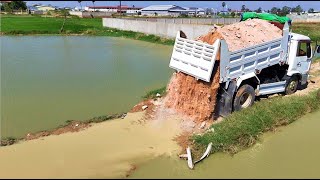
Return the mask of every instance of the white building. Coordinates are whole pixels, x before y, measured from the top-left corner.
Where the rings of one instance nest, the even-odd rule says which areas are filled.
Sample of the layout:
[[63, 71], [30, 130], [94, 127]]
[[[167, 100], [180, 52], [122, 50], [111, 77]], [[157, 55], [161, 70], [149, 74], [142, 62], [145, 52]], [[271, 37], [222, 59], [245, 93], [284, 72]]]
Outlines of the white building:
[[43, 11], [45, 12], [50, 11], [56, 10], [56, 7], [49, 5], [38, 5], [36, 6], [35, 6], [38, 10]]
[[203, 8], [191, 7], [182, 7], [184, 8], [186, 13], [191, 16], [196, 15], [204, 15], [206, 14], [204, 9]]
[[146, 7], [142, 9], [141, 10], [141, 15], [153, 16], [157, 15], [158, 16], [178, 16], [183, 12], [187, 9], [185, 9], [179, 6], [173, 5], [153, 5]]
[[140, 12], [142, 8], [128, 8], [126, 11], [127, 14], [138, 14], [138, 12]]
[[313, 16], [320, 17], [320, 11], [315, 11], [311, 13], [307, 13], [309, 17], [310, 16]]

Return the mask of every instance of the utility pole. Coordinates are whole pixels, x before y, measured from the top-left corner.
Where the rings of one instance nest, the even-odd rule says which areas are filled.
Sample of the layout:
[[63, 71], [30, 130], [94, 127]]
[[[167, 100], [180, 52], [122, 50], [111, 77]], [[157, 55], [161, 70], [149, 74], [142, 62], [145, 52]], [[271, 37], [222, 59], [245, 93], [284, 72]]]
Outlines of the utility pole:
[[121, 4], [121, 0], [120, 2], [120, 18], [122, 17], [122, 13]]

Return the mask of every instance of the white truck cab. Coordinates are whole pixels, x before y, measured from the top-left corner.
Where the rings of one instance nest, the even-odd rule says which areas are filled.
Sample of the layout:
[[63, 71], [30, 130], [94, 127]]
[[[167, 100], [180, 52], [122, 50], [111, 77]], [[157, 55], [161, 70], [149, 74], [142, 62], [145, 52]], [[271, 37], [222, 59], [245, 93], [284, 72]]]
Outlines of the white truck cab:
[[209, 82], [212, 80], [212, 76], [216, 60], [216, 56], [220, 50], [219, 70], [220, 74], [220, 87], [217, 96], [218, 103], [216, 109], [216, 115], [225, 116], [234, 111], [251, 106], [254, 102], [256, 96], [267, 95], [277, 93], [291, 94], [295, 92], [299, 85], [307, 85], [308, 75], [311, 63], [313, 57], [319, 57], [320, 53], [320, 48], [317, 44], [313, 55], [312, 53], [311, 40], [309, 37], [295, 33], [290, 33], [288, 23], [284, 24], [283, 33], [281, 38], [232, 52], [229, 51], [228, 46], [225, 40], [221, 39], [216, 40], [213, 45], [193, 40], [188, 40], [183, 32], [178, 31], [169, 66], [177, 71], [193, 76], [198, 80]]
[[289, 42], [288, 59], [288, 65], [289, 65], [287, 74], [288, 76], [299, 75], [301, 80], [300, 81], [303, 86], [307, 81], [308, 76], [308, 72], [310, 68], [312, 59], [312, 55], [311, 40], [309, 37], [295, 33], [291, 33]]

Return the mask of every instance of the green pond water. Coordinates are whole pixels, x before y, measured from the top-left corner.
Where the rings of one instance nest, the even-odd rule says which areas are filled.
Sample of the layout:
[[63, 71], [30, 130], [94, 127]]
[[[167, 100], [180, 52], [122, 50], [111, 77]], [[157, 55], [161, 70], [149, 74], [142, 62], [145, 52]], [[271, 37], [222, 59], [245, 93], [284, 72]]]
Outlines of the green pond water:
[[314, 113], [309, 114], [290, 125], [280, 128], [277, 132], [264, 135], [261, 142], [252, 147], [240, 152], [233, 156], [223, 153], [212, 154], [201, 162], [195, 165], [194, 171], [189, 169], [186, 161], [176, 158], [160, 157], [140, 166], [129, 178], [302, 178], [319, 178], [320, 176], [320, 115], [320, 110]]
[[147, 91], [162, 87], [166, 85], [173, 71], [168, 67], [171, 54], [172, 47], [133, 40], [119, 38], [105, 37], [73, 36], [0, 36], [1, 46], [1, 133], [2, 137], [12, 136], [17, 137], [22, 136], [30, 132], [54, 128], [68, 120], [85, 120], [93, 117], [115, 113], [125, 112], [141, 100], [141, 98]]

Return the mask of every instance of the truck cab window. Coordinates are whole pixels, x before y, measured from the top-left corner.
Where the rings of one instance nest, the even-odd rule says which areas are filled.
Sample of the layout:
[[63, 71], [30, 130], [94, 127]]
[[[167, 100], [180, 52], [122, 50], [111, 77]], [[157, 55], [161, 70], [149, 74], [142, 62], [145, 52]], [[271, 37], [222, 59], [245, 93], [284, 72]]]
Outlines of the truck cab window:
[[297, 56], [307, 56], [309, 59], [311, 56], [311, 49], [310, 42], [299, 42], [297, 52]]

